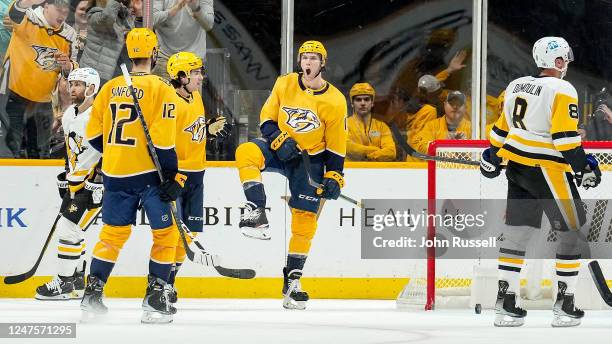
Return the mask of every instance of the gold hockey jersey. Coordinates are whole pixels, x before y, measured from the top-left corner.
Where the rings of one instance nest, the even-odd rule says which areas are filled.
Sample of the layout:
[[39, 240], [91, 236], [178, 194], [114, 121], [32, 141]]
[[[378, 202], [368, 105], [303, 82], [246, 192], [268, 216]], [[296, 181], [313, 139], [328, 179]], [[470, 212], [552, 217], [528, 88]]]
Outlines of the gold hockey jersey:
[[[133, 187], [154, 182], [159, 184], [159, 179], [154, 165], [148, 151], [146, 138], [130, 93], [122, 75], [106, 83], [99, 92], [94, 101], [92, 108], [91, 117], [86, 129], [86, 136], [87, 140], [102, 146], [103, 159], [102, 168], [105, 178], [105, 185], [109, 182], [116, 185], [129, 185]], [[163, 79], [157, 76], [143, 73], [131, 73], [133, 85], [154, 146], [158, 154], [161, 165], [176, 170], [176, 154], [174, 150], [176, 137], [176, 105], [177, 97], [174, 89]], [[126, 179], [121, 181], [116, 179]]]
[[260, 126], [269, 120], [277, 123], [281, 131], [286, 131], [296, 141], [300, 148], [308, 150], [311, 156], [327, 150], [343, 158], [346, 153], [347, 131], [346, 123], [347, 113], [347, 104], [344, 95], [335, 87], [327, 82], [320, 90], [313, 90], [306, 87], [301, 80], [301, 75], [297, 73], [290, 73], [280, 77], [276, 81], [271, 94], [262, 108], [260, 115]]
[[490, 133], [490, 141], [493, 146], [499, 148], [497, 156], [529, 166], [537, 166], [571, 171], [570, 166], [563, 156], [562, 152], [571, 150], [581, 146], [581, 139], [577, 131], [579, 117], [577, 93], [574, 87], [567, 81], [552, 77], [525, 76], [515, 80], [509, 84], [506, 89], [502, 114], [493, 127]]
[[[4, 71], [2, 79], [3, 89], [8, 77], [8, 89], [22, 97], [35, 102], [51, 102], [51, 93], [57, 81], [57, 76], [61, 71], [61, 67], [55, 62], [54, 53], [59, 52], [67, 54], [72, 61], [76, 61], [78, 52], [77, 41], [77, 35], [74, 29], [65, 23], [58, 28], [51, 28], [45, 19], [43, 13], [43, 6], [35, 9], [21, 9], [13, 3], [9, 9], [10, 18], [15, 21], [12, 36], [8, 46], [4, 62]], [[1, 91], [6, 93], [5, 88]]]
[[202, 98], [199, 92], [193, 92], [190, 100], [177, 95], [177, 99], [176, 149], [179, 170], [186, 172], [199, 172], [205, 170], [206, 156], [206, 127], [205, 110]]

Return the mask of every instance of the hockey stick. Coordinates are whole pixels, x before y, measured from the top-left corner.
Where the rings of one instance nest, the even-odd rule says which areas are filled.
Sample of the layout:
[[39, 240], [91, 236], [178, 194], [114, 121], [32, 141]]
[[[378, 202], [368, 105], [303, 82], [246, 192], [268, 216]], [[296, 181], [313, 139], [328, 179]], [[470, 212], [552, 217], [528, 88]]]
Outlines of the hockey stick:
[[395, 139], [403, 150], [410, 156], [423, 160], [430, 161], [445, 162], [462, 164], [476, 166], [480, 166], [480, 162], [476, 161], [460, 159], [445, 157], [436, 156], [432, 156], [418, 152], [406, 142], [403, 138], [400, 132], [395, 123], [391, 123], [390, 126], [391, 131]]
[[[321, 189], [322, 185], [313, 180], [310, 173], [311, 169], [310, 156], [306, 150], [302, 150], [301, 154], [309, 185], [317, 189]], [[342, 194], [341, 193], [339, 197], [355, 205], [360, 208], [363, 208], [363, 205], [361, 201], [358, 201], [352, 198]]]
[[[250, 279], [255, 277], [255, 271], [251, 269], [237, 269], [227, 268], [220, 265], [218, 255], [208, 253], [180, 218], [178, 217], [175, 202], [169, 202], [171, 214], [176, 223], [187, 255], [190, 260], [195, 263], [208, 266], [213, 266], [220, 275], [227, 277], [242, 279]], [[132, 81], [125, 64], [120, 65], [122, 73], [131, 95], [137, 115], [143, 128], [147, 143], [147, 147], [160, 179], [163, 183], [164, 178], [159, 160], [152, 141], [148, 127], [146, 123], [134, 89], [132, 85]], [[186, 235], [190, 237], [197, 248], [198, 252], [193, 251], [187, 242]]]
[[[17, 275], [7, 276], [3, 279], [5, 284], [13, 284], [20, 283], [28, 279], [34, 275], [41, 261], [48, 246], [55, 231], [58, 222], [62, 214], [58, 214], [51, 228], [51, 230], [39, 255], [39, 256], [33, 267], [28, 271], [24, 273]], [[86, 231], [91, 225], [94, 221], [93, 220], [99, 215], [100, 209], [92, 217], [92, 219], [82, 231]]]
[[594, 260], [589, 263], [589, 269], [594, 282], [602, 298], [607, 305], [612, 307], [612, 293], [607, 285], [605, 277], [603, 274], [599, 264], [597, 260]]
[[18, 275], [6, 276], [4, 279], [4, 284], [13, 284], [20, 283], [28, 279], [33, 276], [37, 269], [52, 238], [56, 228], [56, 226], [62, 214], [58, 214], [51, 228], [50, 232], [36, 261], [32, 268], [26, 272]]

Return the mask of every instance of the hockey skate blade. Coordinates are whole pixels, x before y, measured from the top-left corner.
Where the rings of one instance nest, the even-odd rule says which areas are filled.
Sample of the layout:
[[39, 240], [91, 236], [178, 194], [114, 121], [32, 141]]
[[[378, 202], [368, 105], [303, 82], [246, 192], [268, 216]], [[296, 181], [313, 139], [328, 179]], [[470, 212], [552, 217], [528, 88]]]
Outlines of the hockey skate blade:
[[581, 319], [560, 315], [554, 315], [551, 324], [552, 327], [573, 327], [577, 326], [581, 324]]
[[271, 233], [269, 227], [263, 228], [262, 228], [243, 227], [241, 231], [242, 235], [249, 238], [261, 240], [270, 240], [271, 238]]
[[502, 314], [496, 314], [496, 317], [494, 322], [494, 326], [497, 327], [519, 327], [523, 325], [524, 323], [524, 318], [517, 318]]
[[171, 314], [165, 314], [160, 312], [150, 311], [144, 310], [141, 319], [141, 323], [146, 324], [167, 324], [172, 322], [173, 320], [173, 315]]
[[84, 310], [81, 310], [81, 316], [80, 323], [85, 324], [100, 323], [105, 321], [107, 313], [100, 313], [92, 312]]
[[37, 293], [35, 296], [35, 299], [41, 301], [67, 301], [72, 299], [72, 293], [69, 293], [52, 296], [44, 296]]
[[296, 301], [292, 299], [289, 297], [285, 297], [283, 300], [283, 306], [285, 309], [296, 310], [305, 310], [306, 306], [306, 301]]

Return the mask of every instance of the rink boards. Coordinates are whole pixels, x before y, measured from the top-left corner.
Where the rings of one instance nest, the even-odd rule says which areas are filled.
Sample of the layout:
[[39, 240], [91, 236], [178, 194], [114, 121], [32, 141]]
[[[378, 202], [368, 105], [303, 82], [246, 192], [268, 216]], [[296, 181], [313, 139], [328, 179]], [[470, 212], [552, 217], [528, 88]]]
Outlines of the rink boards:
[[[211, 269], [187, 262], [181, 270], [178, 286], [183, 297], [250, 298], [279, 297], [282, 273], [290, 234], [290, 211], [283, 197], [289, 194], [285, 177], [272, 173], [264, 173], [272, 238], [268, 241], [247, 239], [240, 234], [238, 223], [244, 198], [237, 171], [231, 162], [210, 163], [205, 176], [205, 230], [200, 239], [209, 250], [222, 255], [224, 266], [252, 268], [257, 271], [257, 279], [247, 281], [222, 278]], [[303, 283], [314, 298], [340, 298], [395, 299], [417, 267], [425, 268], [425, 261], [394, 259], [361, 259], [360, 212], [352, 204], [339, 200], [327, 202], [320, 216], [318, 228], [304, 273]], [[0, 276], [24, 273], [34, 264], [59, 209], [60, 201], [54, 179], [62, 169], [62, 161], [28, 161], [6, 160], [1, 162], [0, 177], [4, 185], [0, 198]], [[349, 163], [346, 170], [346, 186], [342, 192], [357, 199], [406, 199], [427, 197], [427, 172], [423, 163]], [[148, 259], [152, 241], [150, 231], [143, 216], [139, 214], [138, 223], [122, 251], [106, 290], [107, 295], [119, 297], [140, 297], [143, 293], [148, 266]], [[0, 297], [31, 297], [36, 287], [56, 272], [56, 237], [51, 243], [35, 276], [26, 282], [11, 286], [0, 283]], [[455, 176], [451, 186], [455, 192], [469, 194], [478, 182]], [[86, 238], [88, 260], [101, 228], [101, 221], [97, 220], [87, 231]], [[453, 270], [471, 272], [473, 261], [464, 260], [440, 265]]]

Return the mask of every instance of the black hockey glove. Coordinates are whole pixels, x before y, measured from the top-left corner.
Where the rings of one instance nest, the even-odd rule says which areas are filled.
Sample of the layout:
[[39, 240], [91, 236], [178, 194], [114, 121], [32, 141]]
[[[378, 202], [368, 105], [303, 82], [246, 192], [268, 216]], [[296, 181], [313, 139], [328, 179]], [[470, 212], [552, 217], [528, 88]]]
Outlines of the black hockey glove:
[[206, 121], [206, 130], [208, 135], [220, 141], [230, 136], [231, 132], [232, 126], [231, 124], [227, 122], [226, 118], [222, 116], [218, 116], [220, 117], [212, 118]]
[[104, 190], [103, 184], [97, 182], [86, 180], [85, 183], [84, 190], [87, 194], [87, 209], [89, 210], [101, 207]]
[[339, 197], [341, 192], [341, 188], [344, 187], [344, 181], [343, 176], [341, 173], [334, 171], [329, 171], [324, 174], [323, 178], [324, 177], [321, 188], [317, 189], [316, 192], [319, 196], [326, 199], [335, 200]]
[[68, 191], [68, 182], [66, 179], [66, 173], [65, 171], [57, 175], [57, 185], [60, 198], [63, 199], [65, 195]]
[[187, 178], [186, 176], [180, 173], [176, 172], [164, 172], [164, 182], [161, 183], [159, 187], [160, 192], [159, 195], [160, 200], [164, 202], [168, 202], [175, 201], [179, 196], [183, 188]]
[[300, 157], [300, 150], [298, 149], [297, 142], [286, 132], [281, 132], [272, 142], [270, 146], [272, 150], [276, 151], [278, 158], [282, 161], [286, 163], [291, 161]]
[[500, 175], [501, 171], [500, 159], [497, 156], [493, 157], [491, 155], [491, 148], [488, 148], [482, 152], [480, 163], [480, 170], [482, 175], [490, 179], [495, 178]]
[[582, 186], [586, 189], [593, 188], [597, 187], [601, 181], [601, 173], [597, 159], [591, 154], [586, 154], [586, 161], [587, 163], [583, 171], [575, 174], [576, 183], [578, 187]]

